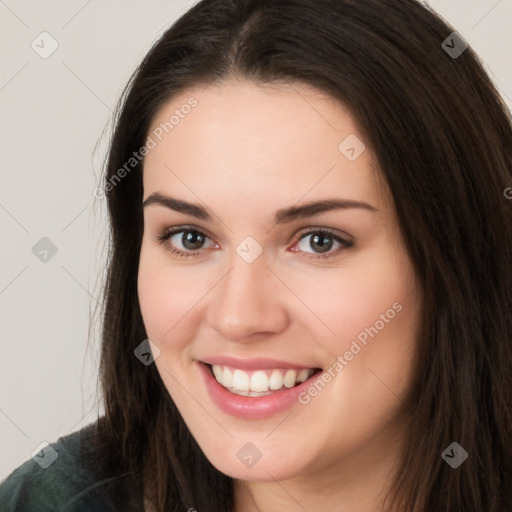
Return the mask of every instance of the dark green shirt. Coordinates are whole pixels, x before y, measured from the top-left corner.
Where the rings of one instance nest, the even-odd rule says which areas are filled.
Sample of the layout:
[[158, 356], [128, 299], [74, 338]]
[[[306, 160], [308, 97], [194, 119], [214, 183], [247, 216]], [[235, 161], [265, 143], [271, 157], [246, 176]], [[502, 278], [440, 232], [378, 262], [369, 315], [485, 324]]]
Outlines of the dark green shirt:
[[94, 452], [89, 441], [93, 426], [92, 424], [80, 430], [59, 438], [57, 441], [44, 448], [40, 452], [17, 468], [4, 480], [0, 484], [0, 512], [45, 512], [49, 511], [70, 512], [119, 512], [144, 512], [143, 499], [134, 493], [125, 475], [112, 478], [98, 478], [93, 470]]

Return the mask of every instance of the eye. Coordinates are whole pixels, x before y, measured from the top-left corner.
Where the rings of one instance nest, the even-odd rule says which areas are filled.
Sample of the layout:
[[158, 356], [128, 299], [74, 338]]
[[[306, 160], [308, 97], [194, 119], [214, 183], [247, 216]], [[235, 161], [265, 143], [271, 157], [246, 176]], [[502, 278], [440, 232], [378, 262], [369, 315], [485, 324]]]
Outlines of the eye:
[[[314, 256], [307, 256], [316, 259], [324, 259], [336, 256], [345, 249], [353, 246], [353, 242], [346, 239], [326, 229], [315, 228], [299, 234], [299, 242], [295, 245], [300, 245], [305, 239], [310, 238], [309, 243], [310, 244], [304, 243], [300, 251], [305, 251], [308, 247], [312, 249], [315, 254]], [[336, 243], [341, 247], [337, 251], [329, 252]]]
[[[303, 252], [310, 254], [307, 250], [308, 246], [313, 250], [313, 255], [308, 257], [314, 259], [324, 259], [333, 257], [339, 254], [344, 249], [354, 246], [352, 242], [328, 230], [319, 228], [310, 229], [306, 232], [301, 232], [296, 239], [299, 239], [295, 245], [303, 244], [299, 251], [294, 249], [290, 252]], [[195, 258], [201, 256], [204, 242], [211, 239], [208, 235], [201, 231], [192, 227], [182, 226], [177, 228], [173, 228], [165, 230], [157, 236], [155, 240], [162, 244], [166, 244], [171, 253], [184, 258], [191, 257]], [[336, 243], [340, 246], [335, 252], [330, 251]], [[302, 242], [310, 236], [309, 245]], [[176, 247], [177, 244], [181, 244], [182, 248]]]
[[[201, 255], [202, 246], [204, 243], [205, 239], [210, 239], [206, 234], [196, 229], [184, 227], [182, 227], [164, 231], [157, 236], [156, 240], [162, 244], [166, 243], [170, 252], [179, 256], [180, 257], [197, 257]], [[183, 249], [181, 249], [173, 246], [178, 243], [182, 245]]]

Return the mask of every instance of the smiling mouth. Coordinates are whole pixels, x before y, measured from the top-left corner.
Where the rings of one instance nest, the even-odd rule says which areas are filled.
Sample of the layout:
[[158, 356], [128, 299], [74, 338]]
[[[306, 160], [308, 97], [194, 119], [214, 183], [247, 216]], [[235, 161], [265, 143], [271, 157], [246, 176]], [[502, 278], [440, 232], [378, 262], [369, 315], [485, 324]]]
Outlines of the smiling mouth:
[[263, 369], [252, 371], [247, 371], [223, 365], [207, 364], [216, 381], [228, 391], [241, 396], [258, 397], [267, 396], [297, 386], [321, 372], [321, 368], [287, 369]]

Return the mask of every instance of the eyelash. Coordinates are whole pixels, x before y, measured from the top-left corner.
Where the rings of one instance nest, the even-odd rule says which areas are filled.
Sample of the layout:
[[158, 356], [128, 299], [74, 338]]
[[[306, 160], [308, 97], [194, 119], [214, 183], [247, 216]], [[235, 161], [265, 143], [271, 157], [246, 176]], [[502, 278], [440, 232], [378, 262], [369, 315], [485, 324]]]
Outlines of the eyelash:
[[[155, 239], [158, 243], [163, 244], [173, 236], [179, 233], [188, 232], [198, 233], [206, 237], [212, 239], [206, 233], [191, 226], [180, 226], [182, 227], [167, 229], [161, 232]], [[309, 235], [314, 234], [326, 234], [331, 236], [338, 242], [343, 245], [345, 249], [349, 248], [353, 246], [353, 242], [347, 240], [326, 229], [312, 228], [298, 234], [295, 242], [297, 243]], [[201, 250], [193, 251], [184, 251], [170, 247], [168, 250], [179, 257], [188, 258], [198, 258], [201, 254]], [[316, 256], [306, 256], [309, 258], [319, 260], [332, 258], [338, 255], [342, 250], [341, 248], [333, 253], [324, 254], [320, 254]]]

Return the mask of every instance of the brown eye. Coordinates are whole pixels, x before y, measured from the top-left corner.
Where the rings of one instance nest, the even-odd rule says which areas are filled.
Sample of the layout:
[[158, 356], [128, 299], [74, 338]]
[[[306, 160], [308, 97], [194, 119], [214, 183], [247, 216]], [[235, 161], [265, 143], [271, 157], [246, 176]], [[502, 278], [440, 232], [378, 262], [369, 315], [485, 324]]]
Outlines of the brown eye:
[[183, 235], [181, 237], [180, 242], [185, 248], [185, 249], [193, 251], [201, 248], [202, 244], [204, 243], [205, 235], [196, 231], [182, 231]]
[[[300, 233], [297, 245], [304, 244], [297, 250], [292, 250], [292, 252], [305, 252], [313, 255], [308, 257], [315, 259], [327, 259], [336, 256], [345, 249], [353, 246], [353, 242], [349, 241], [338, 235], [324, 229], [316, 229]], [[156, 239], [160, 244], [165, 244], [170, 252], [181, 257], [197, 257], [201, 255], [206, 240], [211, 240], [209, 236], [197, 229], [184, 227], [181, 227], [163, 231]], [[309, 243], [302, 243], [306, 238], [310, 238]], [[337, 244], [339, 250], [331, 251]]]
[[210, 238], [206, 234], [198, 230], [184, 227], [180, 227], [172, 230], [166, 230], [159, 235], [158, 234], [157, 240], [159, 243], [167, 245], [170, 252], [181, 257], [196, 257], [200, 255], [205, 240]]
[[[353, 242], [348, 241], [340, 236], [325, 230], [315, 229], [301, 234], [297, 245], [300, 245], [305, 239], [310, 238], [309, 243], [304, 243], [301, 249], [302, 252], [308, 252], [308, 248], [312, 249], [312, 252], [318, 255], [310, 257], [318, 259], [324, 259], [336, 256], [345, 248], [353, 247]], [[330, 252], [335, 244], [337, 244], [342, 247], [334, 252]]]

